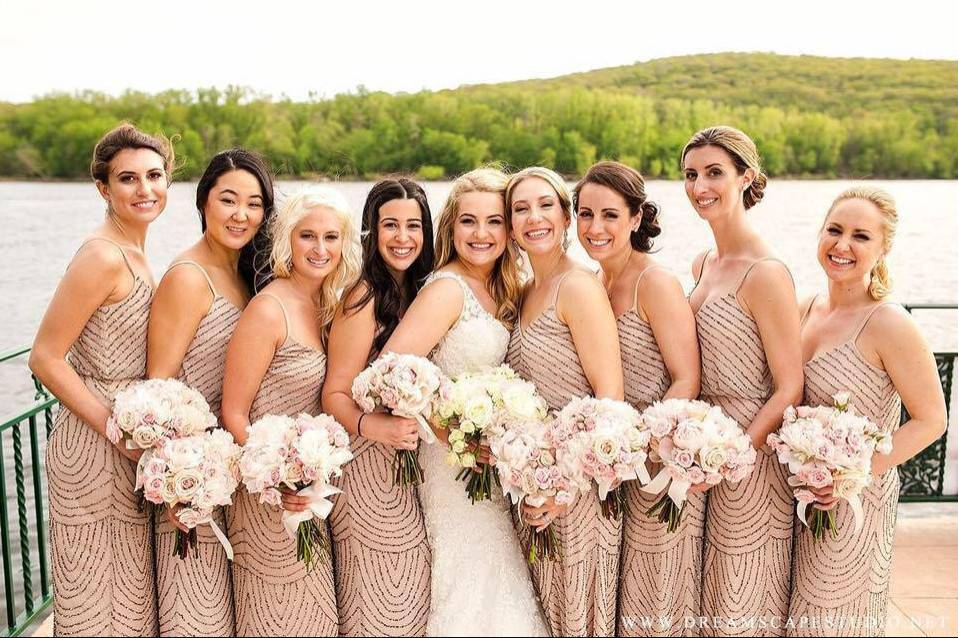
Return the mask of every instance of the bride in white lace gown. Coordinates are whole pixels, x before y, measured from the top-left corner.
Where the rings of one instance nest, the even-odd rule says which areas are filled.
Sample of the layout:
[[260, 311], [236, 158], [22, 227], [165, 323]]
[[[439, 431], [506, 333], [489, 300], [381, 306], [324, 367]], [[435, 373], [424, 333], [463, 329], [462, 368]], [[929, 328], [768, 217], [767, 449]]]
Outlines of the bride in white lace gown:
[[[472, 504], [466, 492], [465, 483], [456, 479], [457, 470], [445, 464], [447, 446], [442, 440], [420, 447], [419, 458], [426, 478], [419, 491], [432, 551], [432, 593], [427, 635], [549, 636], [512, 521], [507, 501], [496, 487], [491, 499]], [[509, 286], [482, 286], [492, 276], [504, 277], [501, 262], [515, 257], [508, 249], [503, 194], [506, 180], [501, 171], [480, 168], [456, 180], [437, 228], [437, 261], [444, 267], [431, 275], [383, 350], [427, 355], [449, 376], [503, 363], [511, 331], [495, 316], [509, 299], [497, 298], [487, 290], [508, 290]]]

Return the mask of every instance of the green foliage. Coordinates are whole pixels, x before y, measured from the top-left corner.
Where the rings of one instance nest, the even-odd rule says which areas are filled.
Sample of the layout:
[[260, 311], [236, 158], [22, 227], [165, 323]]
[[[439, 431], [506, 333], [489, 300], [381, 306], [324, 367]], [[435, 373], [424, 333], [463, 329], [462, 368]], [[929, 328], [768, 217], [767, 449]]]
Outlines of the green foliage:
[[146, 130], [174, 136], [182, 178], [197, 178], [214, 152], [235, 145], [261, 151], [280, 175], [359, 177], [398, 172], [416, 173], [426, 180], [452, 176], [493, 160], [515, 168], [540, 163], [569, 175], [582, 174], [596, 159], [620, 159], [651, 177], [679, 177], [678, 153], [693, 131], [722, 122], [737, 126], [754, 136], [770, 175], [849, 177], [957, 178], [958, 170], [958, 62], [910, 60], [842, 59], [764, 54], [719, 54], [670, 58], [551, 79], [465, 87], [454, 90], [392, 95], [360, 88], [356, 93], [306, 101], [276, 100], [244, 88], [171, 90], [153, 95], [130, 91], [116, 98], [97, 93], [52, 94], [24, 104], [0, 104], [0, 175], [25, 178], [78, 178], [86, 176], [93, 145], [104, 132], [122, 120], [132, 121]]

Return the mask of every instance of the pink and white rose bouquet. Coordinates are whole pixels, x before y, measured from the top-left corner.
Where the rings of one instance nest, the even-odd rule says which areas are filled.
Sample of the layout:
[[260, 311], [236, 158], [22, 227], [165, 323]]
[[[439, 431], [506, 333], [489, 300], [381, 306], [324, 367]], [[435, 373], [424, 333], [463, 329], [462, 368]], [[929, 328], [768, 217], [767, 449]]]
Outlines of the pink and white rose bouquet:
[[[419, 437], [427, 443], [434, 443], [437, 438], [427, 422], [433, 415], [438, 401], [448, 397], [449, 381], [433, 363], [420, 356], [389, 352], [380, 356], [354, 379], [351, 390], [353, 398], [364, 413], [372, 413], [378, 408], [384, 408], [397, 416], [416, 419], [419, 424]], [[423, 480], [422, 470], [418, 462], [417, 453], [411, 450], [397, 450], [394, 463], [394, 484], [406, 486], [420, 484]]]
[[170, 439], [195, 435], [216, 427], [217, 422], [202, 394], [175, 379], [151, 379], [135, 383], [115, 396], [112, 413], [107, 423], [106, 437], [115, 444], [124, 438], [128, 449], [149, 449], [162, 446]]
[[571, 470], [579, 483], [581, 491], [587, 492], [595, 482], [603, 513], [609, 518], [619, 518], [625, 505], [621, 482], [638, 479], [643, 484], [650, 481], [646, 465], [650, 434], [641, 428], [640, 414], [628, 403], [605, 398], [584, 397], [574, 399], [559, 412], [551, 424], [550, 435], [560, 463]]
[[[891, 434], [883, 431], [874, 423], [859, 414], [849, 404], [849, 392], [834, 394], [832, 406], [808, 406], [790, 407], [785, 411], [783, 425], [777, 432], [769, 435], [767, 444], [776, 451], [779, 461], [787, 466], [790, 474], [789, 485], [794, 488], [797, 501], [797, 513], [801, 521], [811, 529], [816, 540], [820, 540], [827, 531], [834, 539], [838, 535], [833, 510], [824, 511], [814, 507], [815, 496], [808, 488], [823, 488], [831, 485], [834, 496], [847, 501], [851, 507], [855, 518], [855, 533], [859, 532], [863, 523], [860, 493], [871, 483], [871, 464], [874, 453], [889, 454], [893, 448]], [[812, 504], [811, 520], [807, 520], [807, 509]]]
[[232, 546], [213, 518], [217, 508], [232, 504], [232, 496], [239, 483], [239, 459], [242, 451], [229, 432], [221, 429], [214, 430], [169, 440], [163, 446], [146, 451], [140, 458], [137, 469], [135, 489], [142, 490], [146, 501], [175, 509], [177, 519], [190, 530], [186, 534], [178, 529], [173, 555], [185, 559], [190, 548], [197, 550], [196, 526], [209, 523], [231, 561], [233, 556]]
[[247, 428], [248, 436], [239, 465], [243, 482], [250, 494], [260, 494], [260, 502], [281, 507], [281, 489], [291, 490], [310, 499], [309, 508], [301, 512], [284, 511], [282, 517], [284, 526], [290, 537], [297, 539], [297, 556], [310, 570], [321, 556], [328, 561], [330, 554], [329, 540], [316, 521], [327, 518], [333, 507], [328, 498], [342, 491], [330, 484], [332, 478], [341, 476], [344, 465], [352, 459], [347, 431], [334, 419], [324, 413], [314, 416], [300, 413], [297, 417], [270, 415], [263, 416]]
[[735, 420], [724, 414], [720, 407], [696, 400], [669, 399], [651, 404], [642, 414], [642, 428], [651, 436], [649, 460], [664, 467], [642, 490], [651, 494], [658, 494], [668, 487], [667, 491], [647, 513], [665, 523], [669, 532], [674, 532], [678, 529], [690, 486], [705, 484], [713, 486], [723, 481], [737, 482], [747, 477], [754, 467], [757, 456], [747, 433]]

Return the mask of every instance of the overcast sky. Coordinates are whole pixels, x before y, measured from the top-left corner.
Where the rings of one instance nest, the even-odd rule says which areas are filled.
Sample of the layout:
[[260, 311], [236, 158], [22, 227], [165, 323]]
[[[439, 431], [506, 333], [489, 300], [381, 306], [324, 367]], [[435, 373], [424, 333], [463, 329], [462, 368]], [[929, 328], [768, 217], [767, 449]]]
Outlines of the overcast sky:
[[367, 2], [359, 0], [231, 0], [146, 0], [0, 0], [0, 100], [21, 102], [49, 92], [94, 89], [117, 95], [128, 88], [152, 92], [173, 88], [240, 85], [301, 100], [312, 92], [325, 97], [361, 86], [391, 92], [446, 88], [467, 84], [547, 77], [675, 55], [730, 51], [761, 51], [791, 54], [940, 59], [958, 59], [958, 39], [951, 1], [906, 0], [887, 3], [877, 1], [667, 0], [608, 2], [600, 0], [559, 1], [473, 0]]

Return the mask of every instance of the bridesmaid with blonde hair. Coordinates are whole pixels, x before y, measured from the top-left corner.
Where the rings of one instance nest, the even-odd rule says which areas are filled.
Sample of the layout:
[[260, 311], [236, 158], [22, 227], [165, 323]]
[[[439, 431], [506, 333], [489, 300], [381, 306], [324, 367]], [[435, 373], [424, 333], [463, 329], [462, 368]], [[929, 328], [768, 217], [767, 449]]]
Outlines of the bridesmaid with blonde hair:
[[687, 197], [700, 217], [709, 223], [717, 248], [700, 253], [692, 266], [696, 284], [689, 297], [695, 313], [702, 360], [701, 399], [719, 407], [746, 429], [759, 456], [750, 476], [735, 484], [724, 482], [709, 490], [706, 514], [702, 614], [704, 635], [782, 635], [788, 610], [793, 510], [785, 469], [765, 443], [768, 435], [780, 428], [784, 410], [802, 399], [802, 373], [798, 310], [791, 273], [749, 221], [747, 211], [761, 201], [766, 183], [755, 144], [745, 133], [732, 127], [718, 126], [697, 132], [685, 146], [681, 158]]
[[432, 268], [434, 251], [431, 213], [424, 189], [412, 180], [401, 177], [375, 183], [367, 197], [362, 221], [363, 265], [360, 279], [346, 292], [331, 326], [328, 348], [328, 372], [323, 388], [323, 407], [351, 432], [353, 459], [345, 467], [337, 486], [344, 492], [336, 497], [330, 520], [336, 565], [336, 582], [341, 636], [387, 635], [423, 636], [430, 608], [430, 550], [417, 489], [394, 484], [394, 462], [396, 450], [417, 448], [418, 428], [416, 421], [382, 412], [364, 414], [352, 399], [351, 386], [355, 377], [376, 357], [392, 334]]
[[[644, 179], [637, 171], [619, 162], [603, 161], [593, 165], [572, 192], [579, 240], [589, 256], [601, 265], [600, 278], [608, 294], [616, 319], [622, 358], [626, 400], [640, 412], [656, 401], [673, 398], [694, 399], [700, 392], [700, 358], [694, 317], [677, 277], [659, 265], [651, 255], [653, 238], [660, 234], [658, 206], [647, 198]], [[646, 514], [659, 498], [642, 492], [637, 480], [625, 483], [624, 533], [616, 636], [688, 635], [688, 627], [699, 614], [702, 538], [704, 522], [704, 494], [692, 494], [686, 503], [680, 528], [671, 534], [665, 524]]]
[[[265, 244], [265, 231], [273, 206], [273, 184], [262, 158], [244, 149], [231, 149], [215, 155], [197, 184], [196, 203], [203, 232], [201, 239], [175, 259], [158, 286], [150, 314], [147, 357], [147, 376], [151, 378], [176, 378], [200, 392], [219, 419], [224, 365], [228, 342], [254, 289], [255, 262]], [[170, 507], [157, 522], [156, 558], [159, 624], [160, 635], [232, 636], [235, 632], [230, 571], [225, 552], [209, 524], [198, 526], [196, 555], [181, 559], [173, 554], [177, 530], [188, 531]], [[226, 528], [221, 512], [214, 521], [222, 529]]]
[[[551, 410], [560, 410], [575, 397], [590, 396], [620, 400], [624, 398], [622, 366], [616, 322], [605, 288], [594, 274], [565, 254], [569, 245], [568, 232], [572, 219], [572, 197], [562, 178], [548, 168], [529, 167], [511, 176], [506, 192], [506, 207], [512, 223], [512, 237], [529, 258], [534, 277], [525, 286], [506, 361], [523, 377], [534, 382]], [[538, 560], [532, 568], [533, 578], [553, 635], [571, 636], [609, 636], [615, 633], [617, 592], [622, 522], [603, 516], [596, 492], [580, 494], [568, 510], [551, 502], [539, 507], [523, 507], [523, 520], [540, 529], [553, 524], [563, 552], [556, 561]]]
[[30, 369], [62, 403], [46, 451], [54, 601], [54, 631], [56, 635], [156, 635], [157, 627], [151, 517], [139, 505], [134, 491], [136, 463], [142, 451], [111, 444], [105, 434], [114, 396], [146, 375], [147, 325], [154, 284], [144, 250], [148, 226], [164, 211], [174, 163], [174, 151], [166, 139], [145, 134], [130, 124], [122, 124], [104, 135], [95, 147], [90, 173], [107, 206], [106, 220], [84, 241], [68, 267], [41, 322], [29, 360]]
[[[830, 207], [819, 234], [817, 258], [828, 279], [828, 292], [805, 300], [801, 335], [805, 374], [805, 405], [832, 405], [834, 393], [849, 392], [849, 405], [887, 432], [894, 432], [891, 455], [876, 454], [872, 460], [872, 482], [862, 494], [863, 527], [858, 533], [850, 506], [835, 499], [831, 486], [815, 490], [818, 509], [835, 511], [836, 536], [816, 540], [800, 521], [795, 521], [792, 592], [789, 610], [789, 635], [879, 636], [885, 633], [889, 580], [899, 489], [897, 466], [916, 455], [944, 433], [947, 424], [946, 407], [934, 356], [910, 315], [901, 306], [888, 300], [892, 284], [885, 259], [892, 247], [898, 221], [897, 205], [887, 192], [872, 186], [853, 187], [840, 194]], [[900, 426], [902, 402], [910, 419]]]
[[[239, 320], [227, 350], [222, 403], [222, 421], [240, 445], [246, 443], [248, 425], [265, 415], [319, 414], [320, 396], [326, 371], [325, 347], [329, 328], [342, 290], [358, 275], [361, 258], [356, 229], [343, 196], [326, 187], [307, 187], [286, 200], [271, 224], [272, 251], [269, 259], [274, 278], [250, 301]], [[280, 636], [338, 635], [338, 617], [331, 556], [321, 560], [310, 570], [297, 558], [296, 541], [288, 536], [281, 521], [282, 510], [265, 504], [240, 488], [228, 513], [229, 537], [234, 549], [233, 578], [237, 635]], [[282, 509], [298, 512], [307, 509], [309, 499], [289, 492], [282, 497]], [[325, 520], [320, 527], [329, 535]]]

